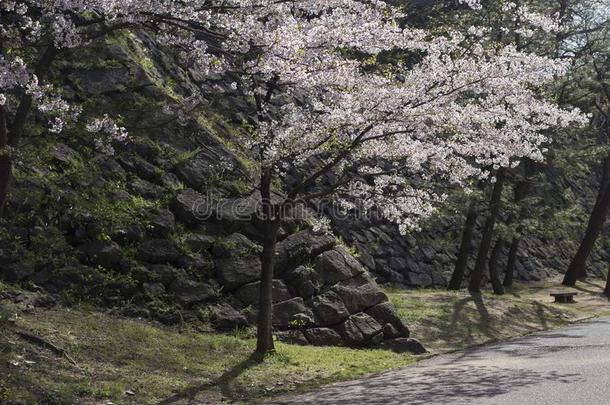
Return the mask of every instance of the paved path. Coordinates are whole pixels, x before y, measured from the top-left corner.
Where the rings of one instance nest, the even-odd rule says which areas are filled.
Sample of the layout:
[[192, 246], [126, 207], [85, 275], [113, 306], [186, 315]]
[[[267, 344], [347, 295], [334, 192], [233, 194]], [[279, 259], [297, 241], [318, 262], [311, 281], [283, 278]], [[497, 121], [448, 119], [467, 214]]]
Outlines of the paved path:
[[374, 377], [332, 385], [315, 392], [295, 397], [286, 397], [276, 400], [275, 404], [330, 404], [337, 405], [402, 404], [539, 404], [610, 404], [610, 317], [600, 319], [526, 337], [510, 342], [486, 346], [452, 354], [440, 356], [423, 361], [417, 365], [393, 371]]

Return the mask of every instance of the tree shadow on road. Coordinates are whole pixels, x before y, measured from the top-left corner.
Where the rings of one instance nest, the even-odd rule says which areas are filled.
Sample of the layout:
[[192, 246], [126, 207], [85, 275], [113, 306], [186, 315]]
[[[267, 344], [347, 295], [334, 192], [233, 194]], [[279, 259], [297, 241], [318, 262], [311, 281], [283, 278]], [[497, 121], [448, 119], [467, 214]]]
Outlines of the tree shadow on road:
[[498, 367], [467, 364], [465, 365], [445, 365], [430, 367], [414, 368], [404, 374], [393, 372], [366, 380], [361, 380], [329, 387], [319, 392], [305, 395], [300, 397], [277, 400], [272, 404], [321, 404], [346, 405], [359, 404], [366, 405], [387, 404], [391, 405], [406, 404], [422, 405], [427, 404], [467, 404], [477, 399], [485, 398], [489, 403], [493, 402], [493, 398], [521, 388], [546, 382], [574, 383], [579, 381], [579, 375], [552, 371], [543, 373], [526, 369], [509, 369]]

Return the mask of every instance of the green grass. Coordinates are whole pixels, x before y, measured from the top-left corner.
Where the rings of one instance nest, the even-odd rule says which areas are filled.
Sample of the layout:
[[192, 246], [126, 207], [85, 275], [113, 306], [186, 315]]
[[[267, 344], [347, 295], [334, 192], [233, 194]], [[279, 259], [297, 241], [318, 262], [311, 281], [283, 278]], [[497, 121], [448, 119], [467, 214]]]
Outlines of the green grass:
[[[255, 343], [252, 338], [245, 339], [237, 335], [207, 334], [171, 329], [82, 309], [65, 309], [47, 310], [21, 316], [15, 324], [8, 322], [12, 310], [5, 309], [0, 321], [3, 330], [0, 334], [0, 374], [7, 376], [0, 385], [0, 402], [4, 399], [20, 399], [28, 403], [98, 403], [102, 400], [111, 400], [115, 404], [152, 404], [176, 396], [176, 403], [192, 398], [213, 403], [223, 398], [250, 402], [258, 398], [284, 392], [316, 387], [324, 383], [356, 378], [368, 374], [406, 365], [415, 361], [415, 356], [380, 350], [358, 350], [339, 347], [307, 347], [278, 343], [276, 354], [257, 362], [250, 357]], [[80, 369], [43, 348], [25, 342], [12, 332], [15, 328], [30, 331], [67, 350], [79, 365]], [[137, 394], [132, 398], [124, 393], [130, 389]], [[36, 364], [25, 365], [24, 360], [34, 361]], [[11, 361], [19, 363], [19, 367], [11, 365]]]
[[522, 291], [517, 287], [505, 295], [497, 296], [490, 293], [484, 293], [477, 299], [465, 291], [427, 290], [404, 290], [389, 288], [386, 292], [397, 309], [400, 317], [409, 327], [413, 335], [424, 342], [428, 348], [435, 352], [451, 351], [486, 343], [509, 339], [536, 331], [560, 327], [577, 318], [581, 311], [574, 307], [566, 307], [546, 302], [542, 298], [549, 295], [539, 292]]

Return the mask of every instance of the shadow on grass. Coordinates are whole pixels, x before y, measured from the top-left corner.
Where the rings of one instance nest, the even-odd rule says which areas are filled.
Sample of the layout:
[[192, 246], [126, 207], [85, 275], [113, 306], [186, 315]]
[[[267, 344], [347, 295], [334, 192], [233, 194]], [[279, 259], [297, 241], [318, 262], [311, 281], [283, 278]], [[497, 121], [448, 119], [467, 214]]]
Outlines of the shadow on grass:
[[584, 283], [600, 289], [598, 290], [594, 290], [587, 288], [583, 287], [583, 286], [578, 284], [571, 288], [577, 289], [576, 290], [590, 294], [596, 296], [603, 296], [603, 288], [602, 288], [597, 285], [592, 283], [588, 283], [584, 281], [580, 283]]
[[230, 399], [233, 399], [235, 395], [231, 387], [231, 383], [243, 373], [250, 368], [259, 364], [264, 360], [264, 356], [254, 353], [249, 357], [227, 371], [216, 380], [192, 386], [174, 394], [170, 397], [158, 403], [158, 405], [166, 405], [173, 404], [183, 400], [194, 400], [197, 395], [218, 386], [223, 396]]

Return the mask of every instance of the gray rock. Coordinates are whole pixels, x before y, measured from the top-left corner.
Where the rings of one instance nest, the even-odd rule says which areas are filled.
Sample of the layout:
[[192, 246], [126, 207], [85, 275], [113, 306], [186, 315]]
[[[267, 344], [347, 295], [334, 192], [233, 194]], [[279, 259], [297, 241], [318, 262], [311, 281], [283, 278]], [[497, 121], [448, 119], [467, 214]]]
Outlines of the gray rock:
[[145, 231], [143, 226], [138, 223], [133, 223], [131, 224], [123, 225], [113, 230], [112, 239], [117, 241], [119, 243], [138, 242], [143, 240], [145, 236]]
[[131, 154], [125, 154], [119, 157], [119, 162], [123, 168], [137, 175], [137, 176], [149, 181], [155, 181], [159, 176], [160, 170], [150, 163], [141, 157], [137, 155]]
[[184, 241], [185, 243], [192, 251], [199, 252], [209, 250], [213, 246], [215, 242], [215, 238], [209, 235], [192, 233], [185, 235]]
[[303, 332], [309, 343], [316, 346], [336, 346], [341, 344], [342, 340], [341, 335], [334, 330], [329, 328], [310, 328], [312, 329], [307, 329]]
[[371, 277], [366, 272], [356, 277], [343, 282], [336, 285], [332, 288], [343, 301], [348, 310], [352, 314], [365, 310], [383, 302], [387, 301], [387, 297]]
[[74, 83], [76, 87], [87, 93], [94, 95], [124, 91], [133, 79], [133, 76], [128, 68], [123, 66], [114, 67], [96, 68], [86, 70], [81, 70], [73, 73], [68, 76], [70, 80]]
[[356, 326], [361, 332], [365, 340], [368, 340], [382, 331], [383, 327], [373, 318], [365, 313], [359, 313], [354, 315], [349, 318]]
[[365, 341], [364, 336], [360, 330], [352, 320], [348, 319], [343, 323], [336, 328], [345, 343], [350, 346], [358, 346], [362, 345]]
[[213, 253], [215, 257], [225, 258], [232, 257], [248, 256], [261, 251], [261, 247], [244, 235], [239, 233], [233, 233], [233, 234], [214, 244]]
[[290, 328], [306, 326], [309, 321], [313, 321], [313, 313], [304, 303], [302, 298], [298, 297], [285, 301], [273, 305], [273, 325], [281, 329], [286, 329]]
[[363, 273], [365, 271], [361, 264], [342, 247], [339, 246], [334, 249], [326, 252], [316, 257], [314, 264], [314, 268], [318, 274], [323, 284], [329, 286], [354, 277], [359, 274]]
[[143, 261], [154, 264], [167, 264], [176, 262], [181, 256], [180, 251], [169, 241], [165, 239], [154, 239], [152, 240], [146, 241], [141, 244], [139, 250], [139, 258]]
[[255, 255], [248, 255], [250, 256], [223, 258], [216, 260], [215, 261], [216, 274], [220, 283], [224, 286], [227, 291], [232, 291], [243, 285], [260, 279], [261, 263], [260, 258]]
[[192, 189], [184, 189], [172, 201], [171, 208], [177, 219], [191, 226], [195, 226], [207, 220], [212, 214], [206, 197]]
[[329, 234], [316, 235], [312, 230], [305, 230], [290, 236], [277, 245], [275, 266], [278, 274], [302, 264], [309, 259], [322, 253], [332, 248], [336, 242], [334, 237]]
[[214, 169], [213, 169], [215, 162], [210, 160], [210, 158], [201, 153], [193, 158], [181, 163], [176, 166], [176, 173], [178, 177], [190, 187], [195, 189], [199, 189], [204, 185], [205, 185], [213, 173]]
[[49, 153], [55, 162], [63, 164], [68, 165], [72, 163], [79, 158], [79, 153], [65, 144], [59, 143], [54, 145], [50, 147]]
[[343, 302], [337, 294], [332, 291], [329, 291], [321, 295], [314, 297], [311, 302], [311, 305], [316, 316], [316, 324], [323, 326], [334, 325], [339, 323], [348, 318], [350, 314]]
[[104, 156], [98, 160], [98, 164], [104, 176], [111, 179], [118, 180], [124, 179], [126, 175], [126, 172], [120, 164], [115, 160], [109, 157]]
[[[259, 302], [260, 281], [256, 281], [245, 285], [238, 289], [234, 294], [240, 301], [246, 305], [258, 306]], [[272, 298], [273, 302], [279, 302], [289, 300], [291, 297], [285, 284], [282, 280], [273, 279], [272, 294]]]
[[220, 331], [230, 331], [239, 328], [248, 326], [247, 318], [241, 313], [228, 304], [221, 304], [210, 307], [211, 316], [211, 320], [215, 328]]
[[142, 291], [148, 296], [152, 298], [158, 297], [164, 295], [166, 291], [165, 286], [161, 283], [143, 283], [142, 287]]
[[289, 286], [295, 295], [307, 298], [311, 297], [319, 291], [322, 285], [321, 279], [316, 271], [311, 268], [303, 266], [300, 266], [286, 273], [285, 278]]
[[381, 343], [381, 347], [386, 348], [398, 353], [407, 353], [420, 354], [427, 353], [427, 351], [423, 345], [417, 340], [412, 338], [397, 338], [395, 339], [386, 340]]
[[385, 339], [392, 339], [398, 337], [400, 337], [400, 333], [397, 330], [392, 324], [388, 323], [383, 326], [383, 327], [382, 331]]
[[184, 306], [189, 306], [193, 304], [211, 300], [217, 296], [214, 290], [209, 284], [197, 282], [193, 280], [181, 278], [178, 278], [172, 282], [169, 288], [169, 292], [173, 295], [178, 303]]
[[149, 265], [150, 278], [148, 278], [152, 281], [159, 282], [165, 285], [169, 285], [175, 280], [180, 277], [186, 277], [185, 271], [181, 269], [177, 269], [172, 266], [163, 264], [155, 264], [150, 266]]
[[246, 224], [252, 222], [255, 218], [258, 205], [258, 200], [253, 197], [249, 197], [247, 198], [241, 198], [227, 199], [222, 201], [214, 207], [214, 219], [222, 223], [234, 224], [239, 223]]
[[175, 230], [175, 219], [174, 215], [171, 211], [165, 210], [160, 210], [150, 221], [153, 231], [157, 236], [166, 237]]
[[147, 199], [162, 199], [165, 195], [166, 192], [164, 188], [145, 180], [136, 177], [136, 178], [128, 182], [127, 186], [130, 192], [141, 196]]
[[303, 332], [299, 330], [289, 330], [287, 331], [283, 331], [275, 333], [275, 335], [279, 341], [289, 344], [308, 345], [309, 343], [305, 336]]
[[393, 306], [388, 300], [367, 310], [366, 313], [372, 317], [381, 324], [384, 325], [390, 324], [395, 329], [397, 334], [389, 337], [409, 337], [410, 333], [408, 329], [404, 324], [398, 315]]
[[410, 273], [405, 274], [405, 282], [411, 286], [422, 287], [426, 288], [432, 285], [432, 279], [430, 275], [425, 273]]
[[116, 243], [112, 241], [107, 241], [95, 240], [87, 243], [79, 247], [79, 250], [86, 254], [90, 261], [98, 265], [108, 268], [115, 266], [122, 260], [122, 252], [120, 246]]

